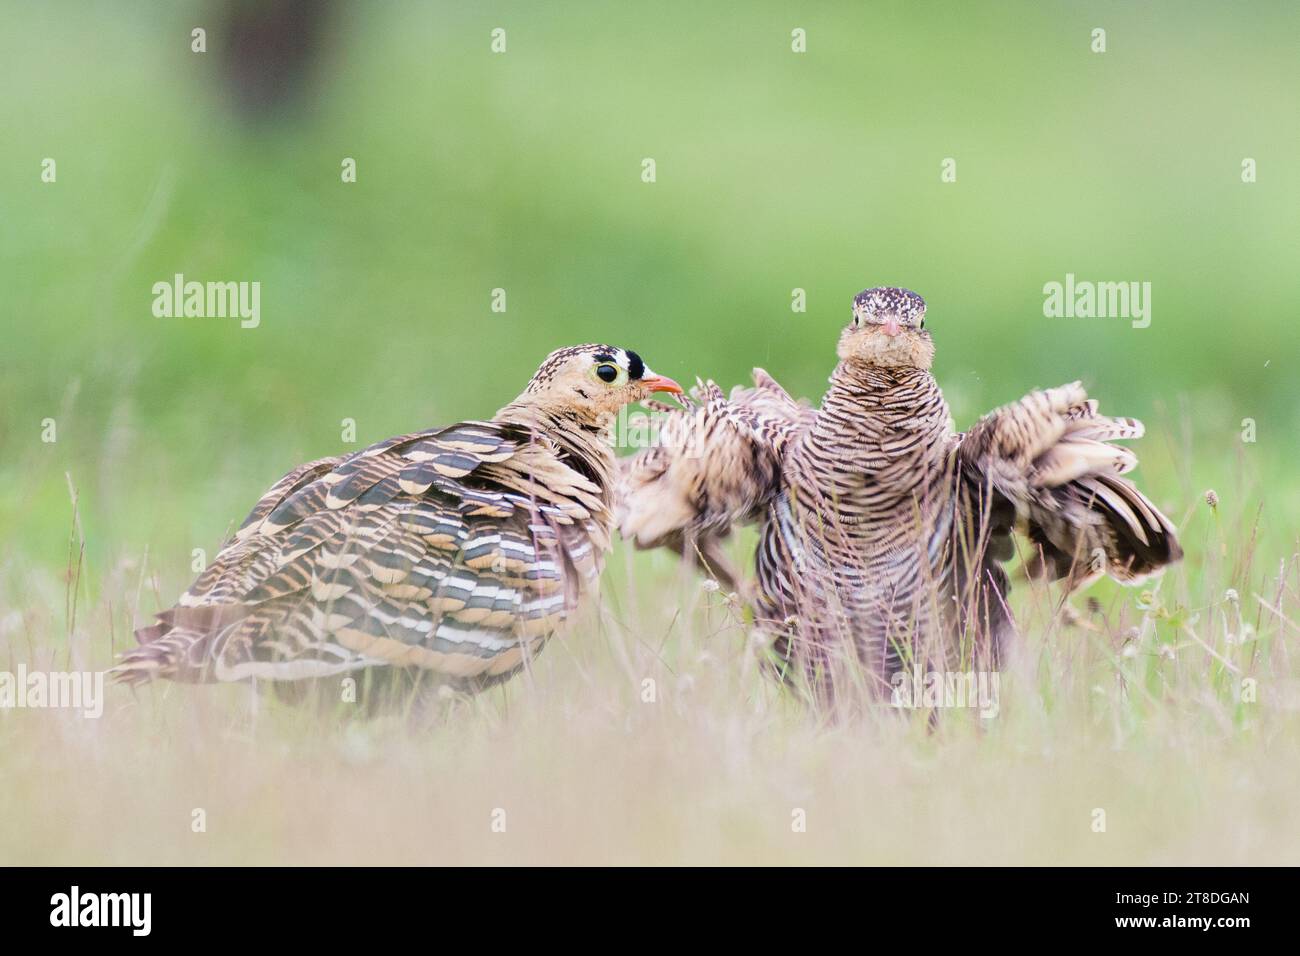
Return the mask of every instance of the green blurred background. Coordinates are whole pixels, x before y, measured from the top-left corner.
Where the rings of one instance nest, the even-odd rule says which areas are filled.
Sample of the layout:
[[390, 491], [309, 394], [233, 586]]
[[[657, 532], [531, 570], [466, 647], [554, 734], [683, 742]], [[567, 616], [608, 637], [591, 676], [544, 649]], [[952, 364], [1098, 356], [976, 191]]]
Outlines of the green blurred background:
[[[341, 420], [356, 419], [358, 447], [391, 434], [491, 413], [519, 391], [541, 358], [556, 346], [598, 340], [637, 349], [658, 372], [736, 383], [761, 363], [797, 394], [820, 396], [853, 293], [872, 284], [907, 285], [927, 298], [939, 374], [960, 425], [1031, 388], [1082, 378], [1107, 411], [1146, 419], [1140, 479], [1177, 520], [1189, 514], [1205, 488], [1260, 498], [1278, 543], [1286, 543], [1300, 510], [1294, 444], [1300, 421], [1295, 303], [1300, 300], [1300, 6], [1288, 3], [474, 4], [83, 3], [4, 2], [0, 42], [0, 260], [3, 264], [0, 400], [0, 520], [6, 572], [65, 565], [71, 511], [64, 472], [76, 483], [92, 568], [143, 556], [183, 587], [193, 546], [212, 549], [268, 484], [297, 462], [342, 451]], [[154, 318], [151, 286], [180, 272], [190, 279], [262, 282], [261, 327], [245, 331], [236, 319]], [[1042, 286], [1070, 272], [1082, 279], [1152, 282], [1152, 321], [1044, 318]], [[340, 182], [342, 158], [357, 159], [358, 182]], [[1107, 53], [1090, 52], [1092, 28], [1107, 29]], [[207, 29], [207, 53], [190, 52], [193, 27]], [[940, 183], [943, 158], [957, 159], [957, 183]], [[507, 53], [490, 52], [490, 30], [506, 29]], [[1258, 183], [1240, 181], [1244, 157], [1258, 161]], [[40, 182], [43, 158], [57, 160], [57, 183]], [[56, 419], [58, 442], [41, 443], [41, 421]], [[507, 313], [489, 310], [495, 287], [507, 289]], [[807, 290], [807, 313], [790, 311], [793, 288]], [[1258, 442], [1239, 441], [1245, 417], [1257, 421]], [[807, 53], [791, 52], [793, 28], [807, 30]], [[644, 157], [656, 159], [657, 183], [640, 181]]]

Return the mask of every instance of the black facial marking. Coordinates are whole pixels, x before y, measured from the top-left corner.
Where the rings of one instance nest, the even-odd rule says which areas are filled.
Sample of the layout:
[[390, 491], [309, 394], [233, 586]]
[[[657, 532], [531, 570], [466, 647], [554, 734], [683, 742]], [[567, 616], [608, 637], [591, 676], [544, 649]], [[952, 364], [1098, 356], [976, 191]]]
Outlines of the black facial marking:
[[593, 357], [594, 361], [598, 363], [603, 362], [614, 362], [614, 356], [604, 352], [598, 352]]
[[639, 380], [643, 377], [645, 369], [644, 362], [638, 354], [628, 349], [627, 354], [629, 362], [629, 376], [631, 380]]

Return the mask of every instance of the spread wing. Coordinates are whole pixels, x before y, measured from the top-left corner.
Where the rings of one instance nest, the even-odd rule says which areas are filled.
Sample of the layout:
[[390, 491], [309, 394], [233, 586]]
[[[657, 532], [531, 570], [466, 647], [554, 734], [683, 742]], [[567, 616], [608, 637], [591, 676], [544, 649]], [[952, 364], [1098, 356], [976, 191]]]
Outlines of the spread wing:
[[443, 429], [392, 438], [350, 456], [317, 460], [294, 469], [266, 492], [238, 531], [173, 608], [158, 614], [158, 623], [136, 633], [141, 642], [117, 668], [119, 679], [135, 681], [157, 676], [193, 681], [313, 678], [383, 664], [416, 666], [471, 686], [505, 679], [560, 625], [597, 573], [608, 542], [609, 510], [598, 484], [568, 465], [556, 449], [513, 426], [468, 421]]
[[753, 369], [754, 387], [736, 387], [728, 398], [713, 381], [698, 383], [684, 409], [667, 410], [653, 446], [620, 462], [616, 518], [621, 533], [639, 548], [667, 547], [699, 560], [715, 575], [733, 584], [737, 576], [717, 548], [735, 524], [756, 520], [779, 490], [783, 452], [793, 437], [805, 430], [816, 415], [815, 409], [796, 401], [762, 369]]
[[1172, 523], [1123, 475], [1137, 466], [1136, 455], [1113, 441], [1142, 437], [1143, 425], [1134, 419], [1098, 416], [1097, 407], [1078, 382], [1058, 388], [1035, 392], [986, 416], [962, 437], [956, 451], [961, 475], [967, 485], [969, 506], [978, 510], [977, 522], [991, 532], [995, 557], [1010, 556], [1009, 532], [1017, 526], [1034, 542], [1036, 552], [1025, 568], [1031, 574], [1065, 579], [1072, 589], [1104, 573], [1126, 584], [1137, 583], [1183, 556]]

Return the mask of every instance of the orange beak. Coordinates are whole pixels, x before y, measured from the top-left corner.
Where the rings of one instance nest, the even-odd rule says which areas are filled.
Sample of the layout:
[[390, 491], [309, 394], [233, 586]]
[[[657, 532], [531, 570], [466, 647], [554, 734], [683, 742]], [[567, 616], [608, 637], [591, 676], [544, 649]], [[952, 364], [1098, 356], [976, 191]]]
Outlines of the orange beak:
[[901, 330], [897, 319], [891, 316], [882, 326], [882, 330], [889, 336], [895, 336], [899, 334]]
[[677, 395], [683, 395], [683, 388], [675, 381], [667, 377], [652, 374], [641, 379], [640, 384], [648, 388], [653, 392], [665, 392]]

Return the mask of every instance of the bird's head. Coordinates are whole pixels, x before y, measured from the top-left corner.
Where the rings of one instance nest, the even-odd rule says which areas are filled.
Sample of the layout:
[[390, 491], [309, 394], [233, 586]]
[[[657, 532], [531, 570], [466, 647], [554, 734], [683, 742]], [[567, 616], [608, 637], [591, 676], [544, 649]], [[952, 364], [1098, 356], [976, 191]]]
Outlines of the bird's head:
[[588, 344], [560, 349], [550, 354], [536, 372], [520, 400], [568, 411], [586, 419], [601, 421], [617, 414], [624, 405], [646, 399], [658, 391], [682, 395], [682, 387], [672, 379], [654, 374], [636, 352], [608, 345]]
[[930, 369], [933, 360], [934, 348], [930, 334], [924, 328], [925, 302], [919, 295], [907, 289], [887, 287], [867, 289], [855, 296], [852, 309], [852, 322], [842, 331], [837, 351], [842, 360], [889, 368], [911, 368]]

